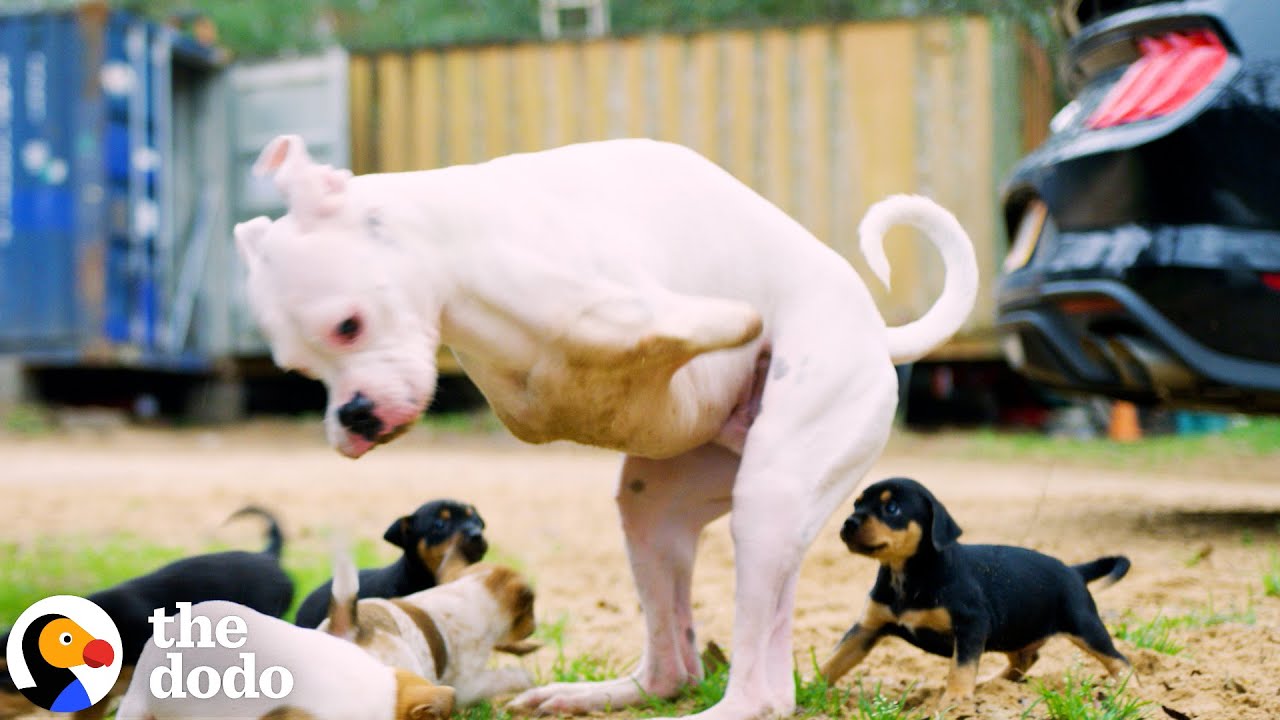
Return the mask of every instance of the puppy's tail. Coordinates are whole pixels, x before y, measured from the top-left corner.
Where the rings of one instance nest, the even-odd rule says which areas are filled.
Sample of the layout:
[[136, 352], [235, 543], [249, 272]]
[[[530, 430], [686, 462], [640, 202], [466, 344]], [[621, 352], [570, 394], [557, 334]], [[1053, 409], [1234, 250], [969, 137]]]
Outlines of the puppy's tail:
[[1126, 556], [1106, 556], [1087, 563], [1071, 566], [1074, 570], [1078, 572], [1087, 584], [1096, 581], [1102, 581], [1095, 589], [1100, 590], [1105, 589], [1116, 583], [1126, 575], [1132, 565]]
[[350, 553], [342, 541], [335, 539], [333, 553], [333, 578], [330, 588], [330, 601], [327, 615], [328, 623], [326, 631], [332, 635], [354, 641], [357, 635], [357, 609], [359, 585], [358, 571]]
[[267, 523], [267, 545], [263, 551], [279, 560], [283, 551], [284, 539], [280, 526], [274, 514], [258, 506], [245, 506], [228, 517], [227, 521], [250, 515], [263, 518]]
[[903, 224], [913, 226], [924, 233], [942, 256], [945, 269], [945, 279], [941, 295], [921, 318], [901, 326], [887, 328], [887, 344], [893, 364], [913, 362], [926, 355], [957, 332], [973, 309], [976, 299], [979, 277], [974, 248], [967, 234], [955, 216], [929, 198], [913, 195], [893, 195], [876, 203], [868, 210], [859, 227], [861, 249], [870, 267], [886, 288], [890, 288], [890, 268], [883, 246], [883, 238], [891, 227]]

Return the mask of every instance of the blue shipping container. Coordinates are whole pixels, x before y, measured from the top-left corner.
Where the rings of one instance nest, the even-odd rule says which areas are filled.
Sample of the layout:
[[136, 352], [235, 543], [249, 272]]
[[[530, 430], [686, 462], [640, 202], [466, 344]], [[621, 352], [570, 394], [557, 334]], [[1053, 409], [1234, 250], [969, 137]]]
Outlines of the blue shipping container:
[[219, 54], [166, 27], [93, 3], [71, 11], [0, 16], [0, 351], [71, 364], [88, 359], [162, 365], [189, 362], [158, 341], [171, 274], [173, 238], [162, 235], [171, 225], [163, 175], [172, 156], [171, 133], [174, 63], [214, 70], [220, 63]]

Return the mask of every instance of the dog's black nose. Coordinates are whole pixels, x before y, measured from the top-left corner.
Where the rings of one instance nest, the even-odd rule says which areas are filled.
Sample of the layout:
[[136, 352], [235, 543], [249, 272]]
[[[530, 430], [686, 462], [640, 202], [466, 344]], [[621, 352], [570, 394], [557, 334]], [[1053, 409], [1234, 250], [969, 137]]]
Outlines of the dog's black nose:
[[864, 518], [858, 514], [848, 516], [841, 529], [840, 534], [841, 539], [847, 544], [851, 542], [862, 523]]
[[376, 440], [383, 430], [383, 424], [374, 413], [374, 403], [358, 391], [348, 402], [338, 408], [337, 415], [340, 424], [352, 432], [371, 442]]

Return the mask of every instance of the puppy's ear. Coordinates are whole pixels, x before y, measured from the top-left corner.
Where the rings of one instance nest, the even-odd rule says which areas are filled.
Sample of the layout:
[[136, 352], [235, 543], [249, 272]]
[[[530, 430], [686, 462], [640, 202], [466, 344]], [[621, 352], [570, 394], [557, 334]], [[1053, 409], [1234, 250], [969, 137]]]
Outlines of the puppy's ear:
[[261, 246], [262, 239], [272, 224], [271, 220], [264, 216], [259, 216], [250, 220], [234, 225], [234, 237], [238, 252], [245, 265], [250, 268], [255, 267], [262, 257]]
[[932, 516], [931, 539], [934, 549], [940, 549], [955, 542], [962, 535], [962, 530], [950, 515], [944, 506], [930, 492], [924, 491], [930, 507]]
[[539, 650], [543, 647], [542, 643], [529, 640], [522, 640], [522, 641], [506, 643], [499, 643], [494, 646], [495, 651], [518, 656], [523, 656]]
[[410, 531], [412, 527], [412, 518], [409, 516], [404, 516], [392, 522], [384, 534], [383, 539], [387, 542], [397, 547], [404, 549], [408, 549], [410, 542]]

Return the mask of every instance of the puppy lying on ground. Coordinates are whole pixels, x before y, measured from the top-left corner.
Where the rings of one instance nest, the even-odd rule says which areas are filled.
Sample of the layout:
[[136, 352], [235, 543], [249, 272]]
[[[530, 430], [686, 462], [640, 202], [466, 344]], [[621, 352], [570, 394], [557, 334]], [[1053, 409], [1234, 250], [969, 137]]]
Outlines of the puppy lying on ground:
[[[132, 669], [152, 633], [152, 627], [148, 619], [156, 608], [165, 608], [167, 616], [177, 613], [176, 603], [225, 599], [277, 618], [289, 608], [293, 597], [293, 583], [280, 566], [280, 558], [284, 541], [278, 522], [271, 513], [256, 507], [246, 507], [233, 514], [229, 519], [251, 515], [260, 516], [268, 522], [267, 547], [260, 552], [231, 551], [200, 555], [175, 561], [152, 572], [86, 596], [109, 615], [120, 632], [122, 671], [115, 687], [102, 701], [74, 715], [79, 720], [95, 720], [104, 716], [112, 699], [122, 693], [128, 684]], [[0, 659], [0, 718], [12, 717], [31, 710], [10, 677], [5, 662]], [[0, 636], [0, 649], [8, 643], [8, 632]]]
[[[245, 623], [242, 646], [233, 649], [223, 646], [163, 649], [151, 640], [143, 651], [116, 720], [158, 720], [200, 718], [268, 718], [272, 720], [443, 720], [453, 714], [454, 694], [450, 687], [439, 687], [412, 673], [387, 666], [351, 645], [324, 633], [298, 627], [233, 603], [214, 601], [194, 605], [190, 616], [208, 618], [213, 628], [225, 617], [240, 617]], [[274, 699], [264, 693], [231, 699], [221, 692], [202, 700], [189, 691], [182, 697], [155, 698], [149, 682], [153, 669], [171, 666], [166, 653], [179, 652], [183, 668], [210, 666], [221, 676], [230, 668], [243, 667], [242, 653], [251, 653], [259, 672], [276, 665], [287, 670], [292, 678], [292, 688], [285, 697]]]
[[944, 507], [925, 487], [911, 479], [895, 478], [872, 484], [859, 496], [840, 533], [850, 551], [878, 560], [882, 565], [862, 619], [847, 632], [821, 670], [822, 677], [832, 683], [858, 664], [881, 638], [892, 634], [930, 653], [954, 658], [942, 705], [971, 697], [976, 686], [979, 657], [983, 651], [1004, 652], [1010, 661], [1003, 678], [1021, 680], [1038, 657], [1038, 649], [1053, 635], [1066, 634], [1077, 646], [1100, 661], [1113, 677], [1129, 669], [1128, 660], [1114, 647], [1085, 583], [1103, 579], [1108, 586], [1125, 576], [1131, 564], [1124, 556], [1107, 557], [1070, 567], [1051, 557], [1023, 548], [994, 545], [963, 545], [955, 542], [962, 532]]
[[[484, 522], [473, 505], [442, 499], [423, 504], [413, 514], [402, 517], [393, 522], [384, 535], [384, 540], [402, 549], [404, 555], [384, 568], [359, 570], [359, 598], [391, 598], [404, 596], [433, 587], [444, 580], [440, 574], [446, 562], [459, 562], [463, 565], [479, 562], [487, 551], [487, 543], [483, 535]], [[300, 606], [296, 618], [297, 625], [314, 629], [325, 618], [332, 592], [330, 579], [311, 592]], [[445, 550], [453, 547], [452, 553]]]
[[510, 667], [497, 669], [486, 667], [493, 650], [522, 656], [540, 647], [527, 639], [535, 629], [533, 591], [520, 575], [509, 568], [482, 563], [460, 570], [460, 576], [439, 586], [396, 599], [357, 599], [357, 576], [349, 555], [341, 552], [335, 560], [334, 594], [327, 618], [318, 629], [356, 644], [387, 665], [404, 668], [438, 684], [454, 687], [459, 706], [532, 687], [532, 679], [523, 668]]

